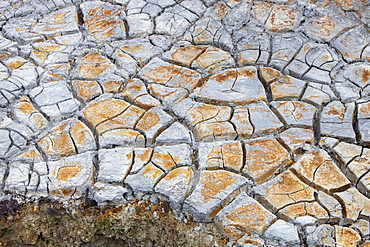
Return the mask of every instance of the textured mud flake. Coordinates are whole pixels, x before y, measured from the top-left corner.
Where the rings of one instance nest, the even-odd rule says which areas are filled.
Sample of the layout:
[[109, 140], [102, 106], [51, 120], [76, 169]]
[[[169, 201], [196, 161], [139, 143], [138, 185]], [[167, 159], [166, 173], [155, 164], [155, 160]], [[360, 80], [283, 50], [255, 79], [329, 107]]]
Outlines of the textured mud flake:
[[350, 103], [344, 104], [338, 101], [333, 101], [324, 108], [322, 112], [320, 125], [322, 134], [331, 136], [336, 137], [352, 139], [355, 139], [355, 133], [353, 129], [352, 122], [353, 115], [355, 106], [354, 103]]
[[277, 109], [277, 110], [287, 123], [288, 124], [295, 127], [305, 127], [312, 128], [315, 114], [316, 114], [316, 108], [310, 104], [298, 101], [276, 101], [271, 104]]
[[242, 186], [247, 184], [247, 179], [241, 176], [227, 171], [221, 170], [217, 170], [215, 171], [205, 171], [201, 172], [200, 176], [200, 180], [195, 189], [192, 193], [185, 201], [184, 208], [187, 212], [191, 213], [196, 220], [202, 220], [207, 221], [215, 215], [219, 210], [222, 203], [231, 195], [238, 189]]
[[193, 139], [193, 135], [188, 128], [178, 122], [174, 122], [174, 123], [160, 134], [156, 139], [156, 144], [175, 144], [188, 143], [192, 143]]
[[145, 110], [133, 105], [130, 105], [125, 111], [120, 114], [109, 119], [97, 125], [96, 128], [97, 132], [100, 134], [104, 133], [105, 131], [109, 131], [109, 130], [122, 128], [133, 129], [140, 119], [145, 113]]
[[267, 85], [268, 85], [280, 78], [282, 74], [281, 73], [281, 72], [275, 69], [268, 67], [262, 67], [260, 70], [260, 74], [262, 78], [264, 83]]
[[146, 140], [144, 136], [139, 132], [135, 130], [129, 129], [115, 129], [111, 130], [108, 130], [103, 133], [99, 136], [99, 146], [101, 147], [108, 148], [114, 146], [138, 146], [142, 147], [145, 146]]
[[227, 68], [233, 67], [235, 66], [235, 62], [229, 53], [225, 51], [215, 47], [208, 47], [207, 49], [198, 56], [196, 58], [192, 63], [191, 66], [192, 68], [204, 73], [207, 75], [213, 74]]
[[269, 134], [279, 130], [283, 128], [284, 126], [283, 124], [267, 105], [265, 102], [259, 102], [257, 103], [248, 105], [249, 112], [250, 116], [250, 121], [254, 128], [254, 136], [259, 136]]
[[[370, 113], [370, 102], [368, 102], [364, 103], [358, 104], [358, 115], [357, 113], [358, 118], [359, 132], [360, 130], [361, 139], [365, 142], [370, 142], [370, 129], [369, 125]], [[370, 76], [370, 69], [369, 71], [369, 78]]]
[[62, 122], [52, 127], [47, 135], [41, 138], [38, 142], [39, 145], [46, 155], [50, 156], [51, 158], [62, 157], [71, 155], [95, 149], [96, 147], [94, 138], [92, 132], [88, 129], [86, 125], [79, 121], [75, 119], [70, 119]]
[[91, 53], [82, 58], [81, 64], [80, 64], [78, 69], [79, 73], [79, 75], [85, 78], [89, 79], [97, 77], [107, 71], [107, 69], [111, 67], [113, 68], [114, 64], [107, 58], [100, 53], [98, 52], [96, 53]]
[[158, 132], [162, 130], [168, 126], [173, 122], [173, 118], [168, 114], [162, 110], [161, 110], [157, 108], [152, 108], [151, 110], [147, 111], [139, 121], [136, 126], [136, 130], [137, 129], [145, 133], [146, 137], [149, 142], [153, 142], [155, 137], [157, 136]]
[[279, 175], [275, 178], [261, 185], [256, 188], [256, 192], [258, 193], [259, 197], [262, 201], [267, 201], [273, 211], [277, 212], [276, 211], [283, 208], [288, 205], [301, 202], [315, 201], [314, 192], [315, 194], [315, 190], [310, 187], [306, 184], [301, 181], [298, 177], [294, 175], [291, 171], [287, 170]]
[[94, 39], [99, 40], [110, 40], [116, 38], [125, 38], [126, 34], [126, 30], [125, 25], [121, 17], [122, 13], [119, 6], [115, 6], [108, 3], [104, 3], [99, 1], [93, 2], [88, 2], [81, 4], [81, 9], [83, 13], [84, 17], [84, 24], [88, 32]]
[[163, 105], [167, 105], [171, 106], [189, 96], [189, 91], [183, 88], [178, 88], [168, 87], [160, 84], [152, 83], [149, 86], [150, 93], [155, 97], [161, 101]]
[[362, 151], [361, 155], [359, 155], [356, 157], [349, 163], [347, 167], [349, 172], [347, 175], [349, 178], [355, 182], [357, 187], [360, 191], [365, 192], [368, 196], [370, 193], [370, 150], [366, 148]]
[[362, 147], [357, 145], [344, 142], [340, 142], [340, 143], [336, 145], [333, 149], [338, 157], [342, 160], [345, 166], [347, 166], [349, 162], [353, 160], [356, 157], [361, 155], [362, 151]]
[[164, 172], [160, 169], [151, 163], [150, 163], [146, 165], [137, 173], [128, 175], [124, 181], [124, 183], [128, 184], [133, 190], [136, 190], [146, 192], [152, 192], [154, 187], [159, 180], [161, 179], [164, 174]]
[[317, 195], [317, 200], [320, 204], [321, 205], [326, 208], [331, 218], [332, 219], [336, 221], [342, 219], [344, 211], [343, 212], [343, 208], [340, 202], [332, 196], [325, 193], [326, 192], [320, 191], [319, 191]]
[[227, 140], [232, 140], [236, 138], [237, 134], [234, 129], [231, 123], [227, 122], [218, 122], [206, 121], [198, 124], [194, 127], [194, 131], [197, 138], [201, 141], [208, 141]]
[[357, 220], [360, 216], [369, 217], [370, 215], [370, 199], [369, 199], [359, 192], [356, 188], [350, 188], [345, 191], [336, 193], [334, 194], [335, 198], [339, 200], [344, 207], [344, 209], [346, 213], [347, 218], [352, 221], [353, 221]]
[[276, 216], [263, 207], [259, 202], [250, 197], [244, 192], [243, 192], [238, 196], [228, 205], [224, 208], [216, 215], [215, 219], [215, 223], [224, 233], [230, 237], [235, 238], [239, 238], [246, 234], [254, 234], [252, 233], [262, 234], [265, 230], [272, 222], [276, 220]]
[[254, 127], [250, 121], [250, 113], [248, 108], [246, 107], [237, 107], [234, 109], [234, 113], [231, 120], [230, 120], [234, 125], [240, 138], [249, 138], [253, 135], [254, 131]]
[[335, 237], [337, 245], [337, 246], [344, 247], [356, 247], [361, 240], [361, 237], [359, 233], [358, 233], [354, 230], [350, 228], [346, 227], [339, 226], [335, 226]]
[[283, 148], [276, 139], [266, 139], [260, 140], [256, 139], [258, 140], [249, 141], [244, 144], [246, 152], [245, 157], [245, 165], [242, 172], [247, 174], [252, 177], [257, 184], [263, 183], [269, 179], [279, 168], [290, 164], [291, 160], [290, 156], [286, 149]]
[[66, 8], [56, 11], [46, 15], [32, 28], [32, 32], [38, 33], [47, 36], [53, 36], [62, 33], [62, 34], [73, 33], [79, 32], [78, 23], [77, 10], [75, 6], [71, 6]]
[[180, 167], [173, 170], [166, 175], [163, 179], [159, 181], [155, 188], [155, 192], [159, 193], [166, 196], [169, 201], [171, 206], [175, 209], [180, 209], [183, 202], [186, 196], [188, 195], [190, 187], [190, 183], [193, 177], [193, 170], [189, 167]]
[[274, 82], [270, 85], [271, 89], [272, 97], [274, 100], [291, 99], [298, 99], [304, 88], [306, 84], [307, 83], [303, 81], [289, 76], [283, 76], [283, 77], [278, 80], [278, 81]]
[[48, 155], [57, 156], [62, 156], [60, 157], [76, 154], [76, 150], [73, 144], [73, 141], [68, 131], [68, 123], [64, 123], [56, 126], [52, 128], [49, 134], [39, 140], [38, 143], [42, 150]]
[[104, 99], [93, 103], [87, 106], [83, 111], [84, 116], [86, 120], [90, 122], [94, 127], [103, 122], [116, 116], [117, 116], [126, 110], [126, 109], [131, 105], [126, 102], [122, 100], [111, 98], [109, 99]]
[[319, 203], [315, 201], [316, 202], [302, 202], [291, 205], [289, 205], [278, 211], [278, 215], [279, 214], [284, 218], [289, 221], [289, 220], [293, 220], [299, 217], [306, 216], [310, 216], [315, 218], [322, 222], [328, 221], [329, 217], [329, 216], [326, 210]]
[[35, 108], [30, 100], [27, 96], [23, 96], [18, 100], [14, 106], [14, 114], [17, 120], [23, 123], [29, 127], [34, 131], [37, 131], [43, 129], [47, 126], [48, 122], [48, 120]]
[[143, 68], [139, 74], [141, 77], [149, 81], [161, 84], [170, 87], [180, 88], [184, 88], [190, 91], [192, 91], [202, 83], [204, 79], [200, 74], [195, 71], [182, 67], [175, 65], [173, 65], [158, 59], [154, 59]]
[[160, 101], [148, 94], [148, 91], [145, 85], [141, 80], [137, 79], [132, 79], [126, 86], [122, 93], [123, 96], [127, 97], [130, 101], [139, 106], [143, 108], [148, 110], [152, 108], [160, 105]]
[[324, 150], [313, 151], [308, 152], [301, 156], [292, 168], [294, 170], [308, 181], [308, 183], [321, 189], [329, 193], [336, 191], [341, 190], [349, 186], [350, 182], [343, 174], [330, 157]]
[[238, 69], [232, 69], [223, 71], [216, 74], [212, 76], [207, 80], [205, 84], [195, 91], [193, 95], [197, 98], [211, 102], [218, 103], [232, 103], [240, 105], [248, 104], [253, 103], [257, 101], [266, 101], [266, 97], [265, 90], [262, 84], [259, 80], [257, 74], [257, 69], [251, 66], [249, 67], [245, 67]]
[[191, 154], [191, 151], [189, 146], [185, 144], [178, 144], [180, 145], [164, 146], [158, 146], [154, 148], [153, 157], [152, 155], [151, 161], [158, 166], [164, 170], [168, 171], [176, 167], [181, 166], [190, 166], [192, 162], [191, 162], [190, 158]]
[[308, 129], [298, 128], [290, 128], [279, 134], [279, 138], [287, 145], [292, 153], [296, 155], [299, 155], [302, 151], [310, 149], [310, 148], [313, 144], [313, 138], [314, 134], [312, 130]]
[[203, 142], [199, 144], [198, 158], [199, 162], [199, 169], [214, 168], [229, 169], [239, 173], [243, 164], [243, 152], [242, 147], [240, 142], [234, 141], [227, 141], [223, 142]]
[[65, 159], [56, 161], [52, 161], [48, 163], [50, 173], [48, 177], [49, 181], [49, 189], [51, 197], [64, 198], [70, 198], [72, 197], [77, 198], [81, 197], [82, 193], [85, 193], [87, 188], [92, 184], [93, 179], [92, 175], [94, 167], [92, 161], [93, 153], [89, 152], [85, 152], [87, 153], [75, 155], [70, 157], [66, 157]]
[[309, 83], [307, 87], [302, 96], [302, 100], [318, 106], [327, 103], [336, 99], [336, 97], [334, 93], [328, 85], [325, 85], [317, 83]]
[[197, 46], [191, 45], [189, 46], [181, 47], [177, 49], [171, 54], [171, 58], [172, 62], [181, 66], [183, 66], [190, 67], [194, 61], [196, 59], [208, 48], [205, 46]]
[[97, 177], [98, 181], [101, 181], [109, 183], [111, 182], [122, 183], [124, 178], [126, 177], [130, 170], [131, 166], [133, 162], [133, 152], [132, 148], [116, 148], [112, 149], [101, 149], [98, 151], [99, 169], [98, 175]]
[[297, 25], [299, 18], [299, 14], [296, 10], [289, 6], [274, 6], [270, 13], [269, 17], [267, 19], [265, 24], [269, 31], [274, 32], [283, 31], [291, 29]]
[[89, 101], [94, 98], [102, 94], [102, 90], [99, 84], [95, 81], [74, 80], [73, 80], [71, 83], [72, 88], [77, 98], [85, 102]]

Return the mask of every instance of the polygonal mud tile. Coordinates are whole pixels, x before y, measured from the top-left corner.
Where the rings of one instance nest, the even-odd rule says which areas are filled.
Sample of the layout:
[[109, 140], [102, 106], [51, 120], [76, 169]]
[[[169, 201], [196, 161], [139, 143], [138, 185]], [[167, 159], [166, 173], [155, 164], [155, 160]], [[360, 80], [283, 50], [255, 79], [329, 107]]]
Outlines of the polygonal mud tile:
[[283, 128], [284, 126], [283, 124], [267, 105], [265, 102], [259, 102], [257, 103], [248, 105], [249, 113], [250, 115], [249, 120], [253, 127], [253, 135], [255, 136], [259, 136], [269, 134], [277, 131]]
[[130, 148], [115, 148], [113, 149], [100, 149], [98, 152], [99, 165], [99, 169], [97, 178], [99, 182], [100, 181], [109, 183], [111, 182], [122, 183], [124, 179], [128, 174], [130, 169], [133, 162], [133, 150]]
[[192, 153], [189, 145], [185, 144], [178, 144], [180, 145], [164, 146], [158, 146], [154, 147], [153, 156], [152, 154], [151, 162], [155, 164], [162, 169], [166, 171], [168, 171], [176, 167], [183, 166], [190, 166], [192, 162], [191, 161], [191, 157]]
[[48, 120], [35, 108], [30, 100], [27, 96], [23, 96], [15, 103], [13, 111], [16, 119], [20, 122], [26, 125], [34, 131], [36, 132], [46, 127], [48, 123]]
[[281, 5], [282, 6], [275, 5], [272, 9], [269, 16], [266, 21], [265, 24], [269, 31], [274, 32], [289, 30], [295, 27], [298, 23], [300, 18], [299, 17], [300, 13], [298, 13], [298, 11], [293, 8], [289, 6], [285, 6]]
[[153, 150], [154, 149], [150, 148], [146, 147], [147, 148], [135, 148], [134, 151], [134, 159], [133, 163], [131, 167], [130, 174], [134, 174], [138, 172], [140, 170], [147, 164], [148, 164], [152, 156]]
[[171, 107], [174, 104], [182, 100], [187, 97], [188, 97], [189, 93], [188, 89], [182, 88], [175, 88], [162, 85], [161, 84], [151, 83], [149, 86], [150, 94], [161, 101], [163, 106], [167, 107], [167, 106]]
[[54, 82], [51, 82], [32, 89], [30, 92], [30, 97], [40, 108], [45, 114], [51, 117], [56, 117], [76, 111], [78, 109], [79, 103], [76, 99], [74, 99], [72, 94], [69, 90], [66, 82], [62, 81], [58, 81]]
[[17, 162], [16, 162], [9, 164], [9, 169], [7, 177], [6, 181], [5, 179], [4, 191], [14, 192], [18, 194], [24, 194], [26, 191], [26, 187], [29, 183], [29, 175], [31, 171], [30, 166], [29, 164]]
[[99, 1], [93, 1], [87, 2], [81, 4], [81, 9], [83, 14], [84, 20], [84, 25], [88, 32], [90, 40], [109, 40], [126, 38], [126, 28], [123, 20], [124, 12], [117, 6]]
[[125, 201], [124, 196], [125, 193], [126, 195], [129, 191], [128, 189], [118, 185], [114, 185], [101, 182], [95, 182], [91, 187], [89, 191], [89, 197], [99, 203], [108, 201], [117, 202]]
[[265, 90], [257, 75], [257, 69], [251, 66], [238, 69], [232, 69], [220, 72], [210, 77], [203, 86], [195, 90], [194, 97], [218, 104], [223, 103], [231, 103], [241, 105], [253, 103], [261, 100], [266, 102], [266, 97]]
[[359, 192], [356, 188], [350, 188], [345, 191], [336, 193], [334, 194], [335, 198], [339, 200], [344, 207], [345, 212], [347, 217], [346, 220], [355, 221], [360, 217], [364, 216], [365, 217], [369, 217], [370, 215], [370, 199], [369, 199]]
[[275, 212], [288, 205], [301, 202], [307, 202], [315, 200], [314, 194], [315, 190], [310, 187], [306, 184], [301, 181], [298, 177], [294, 175], [291, 171], [287, 170], [279, 175], [273, 179], [267, 182], [256, 187], [254, 191], [257, 195], [259, 201], [267, 202], [271, 209]]
[[322, 112], [320, 124], [321, 132], [322, 134], [331, 136], [336, 137], [350, 139], [355, 139], [355, 133], [353, 129], [352, 122], [355, 105], [352, 103], [344, 104], [339, 101], [333, 101], [324, 108]]
[[152, 108], [151, 110], [147, 111], [137, 123], [135, 127], [135, 128], [144, 133], [148, 142], [150, 143], [154, 142], [155, 139], [159, 132], [169, 126], [173, 122], [173, 118], [168, 114], [162, 110], [158, 108]]
[[258, 184], [262, 183], [268, 180], [278, 169], [291, 163], [291, 159], [289, 154], [287, 150], [275, 139], [270, 137], [270, 138], [251, 140], [244, 143], [245, 149], [245, 165], [242, 172], [247, 174]]
[[53, 197], [64, 199], [80, 198], [86, 191], [87, 188], [90, 187], [93, 181], [93, 175], [94, 167], [93, 162], [94, 152], [86, 152], [86, 153], [74, 155], [74, 156], [67, 157], [61, 160], [48, 162], [49, 174], [49, 188], [50, 196]]
[[351, 228], [356, 230], [360, 233], [362, 237], [365, 237], [370, 235], [370, 222], [368, 220], [360, 219], [351, 225]]
[[302, 96], [302, 100], [308, 102], [317, 106], [321, 106], [323, 104], [328, 103], [336, 99], [336, 97], [334, 93], [331, 88], [327, 85], [325, 85], [317, 83], [309, 83], [303, 95]]
[[278, 216], [279, 214], [281, 218], [288, 220], [293, 220], [299, 217], [306, 216], [310, 216], [315, 218], [321, 222], [325, 222], [329, 219], [329, 215], [325, 208], [322, 207], [319, 203], [315, 201], [316, 202], [301, 202], [286, 206], [278, 211]]
[[325, 192], [319, 191], [317, 195], [317, 199], [320, 204], [321, 205], [327, 210], [331, 218], [331, 220], [338, 221], [343, 218], [343, 209], [341, 204], [340, 203], [340, 202], [330, 195], [326, 194]]
[[261, 81], [265, 84], [268, 85], [272, 83], [281, 77], [281, 72], [275, 69], [268, 67], [261, 67], [259, 73], [260, 71], [260, 75], [263, 80]]
[[248, 182], [247, 179], [237, 174], [222, 170], [218, 170], [214, 171], [202, 171], [200, 175], [200, 179], [195, 189], [191, 194], [184, 202], [184, 210], [190, 214], [195, 220], [200, 221], [209, 221], [218, 212], [220, 208], [222, 203], [237, 190], [242, 186], [247, 185]]
[[46, 15], [40, 20], [39, 20], [37, 24], [33, 26], [31, 30], [32, 32], [47, 36], [53, 36], [57, 34], [67, 34], [79, 32], [77, 10], [75, 6], [69, 6], [69, 7], [59, 10], [50, 13]]
[[370, 149], [366, 148], [362, 150], [361, 154], [357, 156], [349, 163], [347, 167], [348, 169], [348, 173], [346, 174], [350, 179], [356, 183], [356, 186], [359, 190], [368, 195], [370, 194]]
[[78, 76], [85, 79], [91, 79], [93, 78], [107, 76], [108, 74], [112, 74], [116, 68], [116, 67], [108, 58], [104, 56], [99, 52], [95, 52], [85, 55], [81, 60], [81, 61], [78, 66]]
[[174, 123], [160, 134], [156, 139], [156, 144], [178, 144], [185, 143], [190, 144], [193, 140], [193, 136], [191, 132], [183, 125], [178, 122], [174, 122]]
[[218, 72], [228, 68], [235, 67], [235, 62], [234, 60], [229, 53], [225, 51], [215, 47], [209, 47], [198, 55], [196, 58], [191, 64], [191, 68], [201, 72], [206, 75], [210, 75]]
[[337, 49], [343, 54], [344, 58], [347, 62], [351, 62], [355, 61], [360, 58], [362, 50], [363, 50], [365, 46], [367, 46], [370, 41], [370, 35], [366, 28], [360, 25], [356, 27], [352, 29], [351, 29], [338, 37], [333, 43], [333, 46]]
[[155, 188], [155, 192], [163, 195], [167, 197], [171, 205], [175, 209], [180, 209], [185, 198], [188, 195], [190, 187], [190, 183], [193, 177], [193, 170], [189, 167], [180, 167], [175, 169], [170, 172], [162, 179], [158, 183]]
[[115, 146], [125, 146], [129, 147], [131, 146], [144, 147], [146, 142], [146, 140], [144, 136], [138, 131], [130, 129], [114, 129], [112, 130], [108, 130], [103, 133], [99, 135], [99, 147], [102, 148], [109, 148]]
[[140, 79], [136, 79], [136, 78], [127, 83], [127, 84], [125, 88], [122, 93], [123, 96], [127, 97], [130, 101], [139, 106], [143, 108], [148, 110], [156, 106], [160, 106], [160, 102], [149, 94], [145, 85]]
[[268, 245], [269, 241], [277, 243], [278, 246], [299, 246], [301, 241], [300, 240], [297, 227], [292, 224], [287, 222], [280, 219], [279, 219], [268, 228], [265, 232], [263, 236], [268, 239], [267, 242]]
[[147, 163], [138, 173], [134, 174], [129, 174], [124, 181], [124, 183], [128, 184], [132, 189], [135, 192], [139, 191], [144, 192], [152, 192], [154, 188], [154, 187], [157, 183], [165, 174], [163, 171], [151, 163]]
[[192, 63], [207, 49], [207, 46], [188, 45], [186, 46], [178, 46], [174, 45], [172, 49], [168, 52], [164, 54], [164, 59], [172, 61], [175, 64], [186, 67], [191, 67]]
[[350, 161], [357, 156], [360, 156], [362, 152], [362, 147], [357, 145], [344, 142], [340, 142], [340, 143], [336, 145], [333, 149], [337, 155], [344, 163], [344, 165], [347, 165], [349, 161]]
[[299, 33], [292, 33], [288, 32], [286, 33], [278, 34], [272, 37], [272, 51], [271, 60], [269, 66], [273, 67], [281, 71], [292, 61], [307, 39]]
[[309, 129], [295, 128], [290, 128], [286, 130], [279, 134], [279, 138], [283, 141], [285, 145], [287, 145], [290, 150], [293, 154], [298, 155], [305, 150], [308, 150], [313, 144], [313, 135], [314, 135], [313, 131]]
[[362, 241], [361, 240], [361, 237], [356, 231], [352, 229], [347, 227], [335, 226], [335, 237], [337, 245], [337, 246], [344, 247], [354, 247], [358, 246], [358, 242]]
[[289, 76], [284, 76], [279, 79], [279, 80], [274, 82], [270, 84], [271, 90], [271, 92], [273, 100], [295, 99], [299, 99], [298, 98], [302, 92], [306, 84], [307, 83], [303, 81]]
[[298, 101], [276, 101], [271, 103], [272, 107], [273, 105], [288, 124], [295, 127], [305, 127], [312, 128], [314, 120], [314, 118], [317, 109], [313, 106], [307, 103], [302, 102]]
[[[115, 47], [119, 49], [124, 53], [129, 55], [135, 59], [138, 63], [141, 66], [143, 66], [147, 63], [153, 58], [163, 53], [163, 49], [151, 43], [150, 40], [146, 39], [129, 39], [131, 40], [113, 42], [111, 46]], [[135, 68], [128, 70], [132, 73], [134, 73], [136, 69]], [[130, 66], [134, 65], [130, 59], [129, 58], [130, 64], [129, 62]], [[128, 65], [125, 63], [121, 66], [125, 68]], [[123, 62], [127, 62], [127, 59], [126, 61]]]
[[277, 217], [262, 206], [262, 205], [252, 198], [248, 196], [245, 192], [243, 192], [235, 198], [232, 202], [221, 210], [215, 217], [215, 223], [224, 233], [230, 237], [235, 238], [241, 237], [244, 233], [249, 234], [255, 233], [259, 234], [263, 234], [265, 230]]
[[293, 170], [303, 177], [303, 179], [307, 181], [307, 183], [324, 191], [328, 193], [331, 193], [335, 191], [342, 190], [350, 186], [350, 182], [344, 175], [337, 166], [331, 158], [324, 150], [320, 149], [321, 150], [312, 150], [302, 155], [298, 160], [292, 167]]
[[200, 74], [195, 71], [182, 67], [165, 62], [157, 58], [155, 58], [148, 63], [139, 73], [140, 77], [150, 82], [154, 82], [160, 84], [171, 87], [179, 88], [183, 88], [188, 90], [191, 92], [202, 83], [204, 79]]
[[72, 80], [71, 83], [72, 88], [77, 98], [85, 102], [89, 101], [102, 94], [103, 92], [99, 84], [95, 81], [77, 80]]
[[200, 169], [213, 168], [229, 169], [236, 172], [240, 172], [242, 168], [243, 164], [243, 151], [242, 144], [237, 141], [225, 141], [223, 142], [203, 142], [199, 143], [198, 155], [199, 167]]
[[128, 15], [126, 19], [128, 27], [128, 35], [131, 37], [144, 37], [152, 33], [154, 28], [154, 24], [153, 21], [147, 13], [137, 13], [139, 14]]
[[95, 140], [93, 135], [89, 128], [82, 122], [74, 118], [72, 118], [61, 122], [52, 127], [47, 134], [39, 139], [38, 144], [45, 154], [51, 158], [54, 159], [67, 156], [85, 152], [90, 150], [94, 150], [96, 146]]

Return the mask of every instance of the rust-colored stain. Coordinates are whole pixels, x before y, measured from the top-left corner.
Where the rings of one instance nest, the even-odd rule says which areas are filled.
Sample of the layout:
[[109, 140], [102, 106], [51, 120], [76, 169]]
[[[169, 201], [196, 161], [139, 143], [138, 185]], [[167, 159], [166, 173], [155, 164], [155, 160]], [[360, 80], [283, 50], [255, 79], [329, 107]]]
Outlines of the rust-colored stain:
[[217, 11], [216, 14], [218, 16], [221, 18], [224, 18], [227, 13], [227, 6], [223, 3], [221, 3], [217, 5], [216, 10]]
[[256, 78], [256, 70], [254, 69], [242, 68], [239, 70], [239, 74], [242, 76], [246, 77], [250, 79], [252, 79]]
[[366, 83], [368, 83], [370, 80], [370, 69], [361, 69], [361, 80]]
[[23, 65], [23, 62], [18, 60], [19, 61], [15, 61], [7, 65], [9, 69], [14, 70], [12, 69], [16, 69]]
[[154, 152], [152, 159], [153, 162], [159, 166], [166, 170], [168, 170], [176, 166], [176, 164], [172, 158], [170, 154], [166, 153], [164, 154], [156, 152]]
[[[246, 143], [247, 150], [246, 157], [246, 164], [243, 171], [246, 172], [255, 179], [256, 183], [261, 183], [265, 181], [273, 175], [274, 173], [280, 166], [284, 165], [290, 161], [290, 156], [288, 152], [274, 139], [269, 139], [265, 140], [260, 140]], [[248, 145], [251, 149], [249, 151]]]
[[213, 171], [211, 172], [203, 173], [200, 181], [201, 187], [202, 185], [201, 193], [203, 197], [203, 202], [207, 202], [215, 198], [217, 194], [218, 194], [225, 190], [225, 189], [236, 181], [236, 179], [227, 172], [223, 171]]
[[204, 47], [192, 45], [190, 46], [182, 47], [176, 50], [171, 56], [171, 57], [174, 62], [179, 64], [185, 66], [189, 67], [194, 60], [208, 48], [206, 47]]
[[44, 46], [40, 46], [37, 48], [41, 51], [48, 52], [54, 52], [60, 50], [62, 47], [59, 45], [45, 45]]
[[338, 109], [334, 107], [330, 107], [330, 109], [325, 112], [329, 115], [333, 115], [338, 117], [338, 119], [343, 120], [345, 116], [345, 111], [342, 110], [344, 109]]
[[95, 81], [77, 81], [77, 80], [71, 82], [73, 91], [75, 92], [77, 97], [82, 100], [86, 101], [92, 98], [93, 97], [98, 95], [102, 93], [99, 84]]
[[139, 153], [135, 152], [135, 158], [136, 158], [143, 162], [148, 162], [150, 159], [153, 149], [151, 148], [145, 148], [145, 150], [144, 151]]
[[70, 131], [72, 137], [76, 145], [80, 146], [84, 145], [86, 141], [92, 141], [93, 139], [93, 137], [88, 128], [81, 122], [76, 122], [72, 127]]
[[72, 189], [64, 189], [63, 188], [59, 189], [50, 191], [50, 194], [53, 195], [58, 195], [69, 196], [76, 190]]
[[149, 178], [154, 181], [155, 180], [159, 178], [163, 173], [160, 169], [153, 165], [153, 164], [150, 163], [143, 167], [143, 175], [148, 178]]
[[28, 97], [26, 96], [24, 96], [19, 99], [19, 103], [17, 105], [17, 109], [21, 111], [23, 113], [27, 114], [31, 114], [37, 111], [31, 103]]
[[107, 68], [111, 66], [112, 65], [102, 64], [82, 64], [79, 69], [79, 74], [84, 77], [89, 79], [92, 78], [96, 77], [103, 73]]
[[370, 103], [362, 103], [364, 104], [360, 104], [359, 111], [360, 113], [365, 115], [366, 116], [370, 115]]
[[95, 126], [103, 121], [118, 115], [119, 114], [121, 114], [124, 110], [130, 106], [128, 103], [122, 100], [114, 99], [107, 99], [95, 103], [85, 108], [84, 112], [83, 113], [86, 119], [90, 122]]
[[70, 179], [76, 176], [80, 172], [81, 168], [81, 163], [75, 163], [75, 166], [71, 166], [63, 167], [59, 168], [57, 174], [56, 178], [61, 181], [65, 181], [66, 182]]
[[122, 87], [122, 83], [118, 81], [105, 81], [100, 84], [104, 87], [103, 88], [105, 93], [116, 93], [120, 92]]
[[144, 116], [139, 122], [137, 126], [140, 129], [144, 130], [148, 130], [156, 125], [160, 122], [160, 119], [158, 115], [152, 112], [146, 112]]
[[243, 163], [243, 152], [240, 143], [234, 143], [232, 144], [228, 144], [222, 145], [222, 151], [224, 163], [224, 166], [231, 168], [239, 172]]
[[214, 80], [220, 83], [223, 83], [227, 81], [228, 80], [235, 80], [237, 78], [238, 74], [239, 73], [235, 70], [229, 70], [211, 77], [210, 80]]
[[168, 173], [164, 179], [169, 180], [170, 180], [184, 176], [187, 182], [189, 182], [191, 178], [192, 171], [190, 167], [183, 167], [175, 169]]

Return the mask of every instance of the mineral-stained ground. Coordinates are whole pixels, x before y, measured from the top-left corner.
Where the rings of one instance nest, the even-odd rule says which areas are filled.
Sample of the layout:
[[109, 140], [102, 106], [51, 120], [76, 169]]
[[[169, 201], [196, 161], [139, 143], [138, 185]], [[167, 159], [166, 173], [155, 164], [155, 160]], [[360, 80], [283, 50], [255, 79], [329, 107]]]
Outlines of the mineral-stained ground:
[[0, 0], [0, 246], [317, 246], [370, 246], [370, 0], [100, 0]]

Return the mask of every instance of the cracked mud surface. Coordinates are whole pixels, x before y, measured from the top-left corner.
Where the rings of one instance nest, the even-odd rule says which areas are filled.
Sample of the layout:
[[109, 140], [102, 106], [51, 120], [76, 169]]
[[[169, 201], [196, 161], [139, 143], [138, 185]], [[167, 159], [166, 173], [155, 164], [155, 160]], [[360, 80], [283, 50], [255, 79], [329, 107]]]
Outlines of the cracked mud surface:
[[[87, 210], [80, 203], [93, 202], [94, 215], [104, 215], [104, 208], [128, 208], [133, 204], [150, 200], [153, 205], [163, 202], [169, 204], [167, 214], [144, 216], [168, 234], [180, 237], [178, 244], [237, 246], [370, 246], [370, 2], [366, 0], [301, 1], [297, 0], [256, 1], [240, 0], [118, 0], [96, 1], [70, 0], [28, 0], [24, 1], [0, 1], [0, 201], [17, 211], [19, 204], [27, 203], [19, 213], [3, 211], [2, 234], [13, 227], [32, 216], [22, 213], [46, 198], [52, 202], [45, 207], [62, 204], [64, 218], [83, 214]], [[45, 228], [39, 228], [31, 239], [23, 238], [13, 244], [45, 244]], [[148, 239], [116, 243], [170, 246], [176, 243], [153, 241], [160, 234], [158, 230]], [[111, 240], [95, 238], [107, 232], [94, 230], [90, 238], [83, 240], [74, 232], [70, 234], [87, 244], [118, 240], [112, 235]], [[199, 243], [190, 235], [192, 227], [198, 229], [218, 229], [199, 231], [209, 242]], [[165, 227], [183, 224], [187, 236], [182, 238]], [[122, 222], [133, 213], [134, 209], [122, 211]]]

